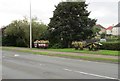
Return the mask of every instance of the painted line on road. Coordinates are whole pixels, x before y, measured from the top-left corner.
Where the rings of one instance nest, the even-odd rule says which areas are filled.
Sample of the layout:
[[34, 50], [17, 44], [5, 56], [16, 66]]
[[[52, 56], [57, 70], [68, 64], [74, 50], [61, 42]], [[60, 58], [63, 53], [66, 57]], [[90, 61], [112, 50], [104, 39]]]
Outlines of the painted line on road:
[[38, 64], [41, 66], [43, 64]]
[[94, 74], [81, 71], [76, 71], [69, 69], [65, 69], [63, 70], [70, 71], [82, 74], [87, 75], [98, 77], [102, 78], [111, 79], [117, 79], [119, 78], [115, 78], [102, 75]]
[[67, 69], [63, 69], [67, 71], [71, 71], [73, 70]]
[[80, 71], [73, 71], [81, 74], [89, 75], [93, 76], [98, 77], [109, 79], [118, 79], [116, 78], [106, 76], [100, 75], [89, 73], [84, 72]]
[[21, 56], [17, 54], [13, 55], [16, 57], [17, 56]]

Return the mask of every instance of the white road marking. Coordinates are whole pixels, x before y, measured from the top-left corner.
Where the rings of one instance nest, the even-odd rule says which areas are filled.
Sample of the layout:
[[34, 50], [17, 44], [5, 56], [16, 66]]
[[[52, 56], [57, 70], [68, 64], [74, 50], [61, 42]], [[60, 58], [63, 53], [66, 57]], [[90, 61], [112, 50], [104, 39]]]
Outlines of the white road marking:
[[117, 79], [119, 78], [115, 78], [102, 75], [95, 74], [84, 72], [80, 71], [76, 71], [68, 69], [65, 69], [63, 70], [70, 71], [82, 74], [87, 75], [98, 77], [109, 79]]
[[80, 71], [73, 71], [75, 72], [87, 75], [95, 76], [98, 77], [110, 79], [118, 79], [116, 78], [106, 76], [100, 75], [89, 73], [84, 72]]
[[63, 69], [67, 71], [71, 71], [73, 70], [67, 69]]
[[41, 66], [43, 64], [38, 64]]
[[20, 56], [17, 54], [13, 55], [16, 56]]

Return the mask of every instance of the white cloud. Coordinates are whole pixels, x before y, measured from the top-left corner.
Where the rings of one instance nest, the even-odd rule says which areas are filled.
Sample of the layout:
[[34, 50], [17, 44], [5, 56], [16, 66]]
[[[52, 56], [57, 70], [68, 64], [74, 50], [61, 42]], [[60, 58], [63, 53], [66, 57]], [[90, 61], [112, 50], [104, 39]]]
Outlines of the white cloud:
[[[98, 19], [98, 23], [100, 23], [102, 25], [108, 24], [112, 24], [117, 22], [117, 5], [116, 7], [118, 0], [104, 0], [104, 2], [100, 0], [86, 0], [88, 4], [89, 3], [91, 4], [88, 6], [88, 10], [91, 11], [92, 11], [90, 17], [92, 18], [96, 18]], [[18, 19], [22, 19], [24, 15], [25, 16], [29, 17], [29, 4], [30, 0], [0, 0], [0, 27], [4, 25], [8, 25], [11, 21]], [[55, 9], [54, 5], [56, 5], [61, 1], [63, 0], [31, 0], [32, 8], [32, 16], [36, 16], [37, 17], [45, 23], [49, 23], [49, 18], [51, 18], [53, 14], [54, 9]], [[106, 3], [107, 1], [107, 5]]]
[[[90, 17], [101, 18], [106, 16], [108, 14], [106, 12], [104, 12], [104, 10], [97, 10], [97, 11], [93, 11], [93, 12], [92, 11]], [[103, 12], [104, 12], [104, 13]]]
[[120, 0], [85, 0], [88, 2], [118, 2]]
[[92, 18], [96, 18], [97, 19], [97, 23], [103, 25], [105, 27], [107, 27], [114, 24], [117, 24], [118, 20], [118, 3], [116, 2], [91, 2], [90, 4], [89, 2], [88, 10], [91, 11], [90, 17]]
[[[29, 17], [30, 5], [30, 0], [0, 0], [0, 11], [1, 11], [0, 15], [0, 19], [1, 23], [0, 22], [0, 27], [4, 25], [6, 25], [10, 23], [10, 21], [18, 19], [22, 19], [24, 15], [25, 16]], [[32, 16], [36, 16], [37, 17], [41, 20], [46, 23], [49, 23], [49, 18], [52, 17], [53, 13], [54, 8], [55, 9], [54, 5], [56, 5], [62, 0], [31, 0], [32, 10]]]

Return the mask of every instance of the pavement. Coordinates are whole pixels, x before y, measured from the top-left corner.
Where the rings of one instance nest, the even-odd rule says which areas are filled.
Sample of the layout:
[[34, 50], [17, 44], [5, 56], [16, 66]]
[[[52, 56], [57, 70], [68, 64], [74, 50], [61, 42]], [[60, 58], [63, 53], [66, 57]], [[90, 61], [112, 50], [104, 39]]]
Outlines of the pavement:
[[2, 78], [5, 79], [117, 79], [118, 77], [118, 64], [106, 63], [101, 62], [97, 62], [81, 60], [65, 58], [57, 57], [48, 56], [40, 55], [35, 55], [30, 53], [26, 53], [14, 51], [7, 51], [3, 50], [2, 53]]

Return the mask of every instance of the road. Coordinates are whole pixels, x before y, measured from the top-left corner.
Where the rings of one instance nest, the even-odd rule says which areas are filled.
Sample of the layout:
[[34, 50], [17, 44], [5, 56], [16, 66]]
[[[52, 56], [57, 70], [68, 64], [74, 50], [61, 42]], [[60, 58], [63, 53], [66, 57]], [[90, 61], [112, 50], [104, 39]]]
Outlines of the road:
[[37, 55], [26, 53], [10, 51], [2, 51], [2, 78], [5, 79], [117, 79], [118, 77], [118, 65], [116, 64], [109, 63], [97, 62], [81, 60], [72, 59], [56, 57], [49, 56]]
[[2, 63], [0, 61], [0, 81], [2, 80]]

